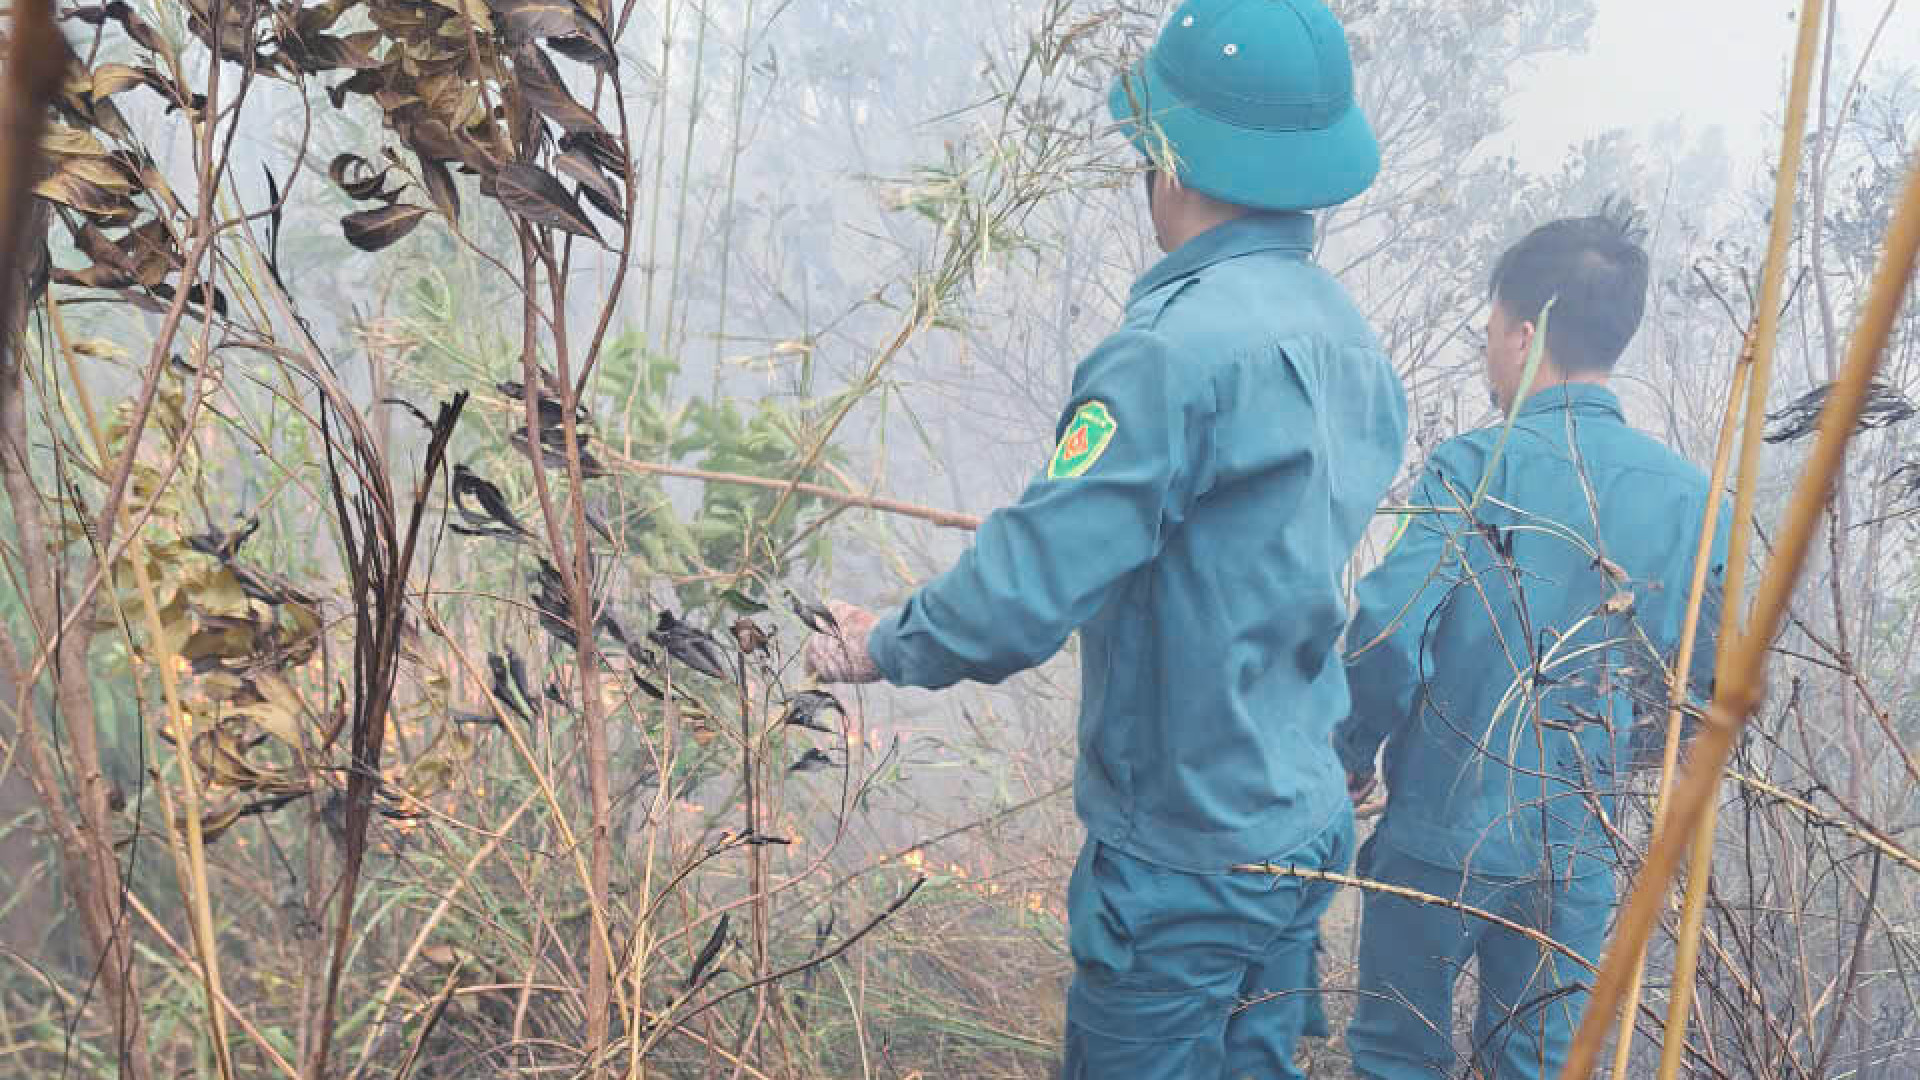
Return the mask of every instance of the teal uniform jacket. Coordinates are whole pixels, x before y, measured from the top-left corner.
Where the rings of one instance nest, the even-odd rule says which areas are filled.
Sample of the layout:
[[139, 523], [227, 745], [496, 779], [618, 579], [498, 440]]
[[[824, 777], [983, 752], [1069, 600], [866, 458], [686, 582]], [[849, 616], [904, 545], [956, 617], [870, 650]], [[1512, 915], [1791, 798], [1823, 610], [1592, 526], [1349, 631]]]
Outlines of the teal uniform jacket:
[[[1389, 802], [1378, 840], [1429, 864], [1497, 877], [1584, 876], [1610, 869], [1612, 850], [1603, 823], [1633, 761], [1657, 760], [1665, 725], [1666, 666], [1677, 651], [1708, 487], [1705, 475], [1656, 440], [1627, 426], [1618, 399], [1602, 386], [1568, 383], [1526, 399], [1502, 447], [1502, 425], [1456, 437], [1434, 450], [1409, 504], [1416, 508], [1379, 567], [1362, 579], [1347, 641], [1352, 710], [1335, 735], [1347, 771], [1369, 774], [1383, 739]], [[1703, 697], [1711, 680], [1723, 543], [1714, 548], [1691, 691]]]
[[891, 684], [939, 688], [965, 680], [992, 683], [1045, 661], [1079, 628], [1083, 669], [1075, 805], [1092, 839], [1171, 869], [1218, 874], [1237, 862], [1280, 856], [1306, 844], [1345, 810], [1344, 778], [1328, 737], [1347, 711], [1347, 684], [1337, 643], [1346, 622], [1343, 570], [1400, 463], [1405, 434], [1404, 393], [1374, 334], [1338, 284], [1310, 260], [1312, 218], [1298, 213], [1264, 213], [1236, 219], [1195, 238], [1159, 262], [1131, 289], [1123, 326], [1080, 362], [1051, 461], [1014, 505], [992, 514], [956, 565], [879, 622], [867, 643], [878, 669]]

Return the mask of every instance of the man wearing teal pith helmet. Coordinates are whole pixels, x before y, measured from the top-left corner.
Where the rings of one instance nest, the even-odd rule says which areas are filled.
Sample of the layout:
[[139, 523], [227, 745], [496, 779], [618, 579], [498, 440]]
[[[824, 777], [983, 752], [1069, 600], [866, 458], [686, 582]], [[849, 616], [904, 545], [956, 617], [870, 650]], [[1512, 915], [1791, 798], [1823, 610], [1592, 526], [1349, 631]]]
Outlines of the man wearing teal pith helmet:
[[1311, 261], [1313, 211], [1361, 193], [1378, 172], [1378, 146], [1354, 99], [1347, 43], [1340, 24], [1318, 0], [1190, 0], [1175, 11], [1151, 52], [1112, 89], [1112, 112], [1152, 167], [1148, 205], [1165, 256], [1132, 286], [1122, 325], [1078, 365], [1052, 453], [1017, 503], [990, 516], [957, 564], [884, 617], [836, 604], [837, 630], [808, 642], [808, 663], [823, 680], [941, 688], [966, 680], [993, 683], [1048, 659], [1079, 629], [1083, 669], [1075, 807], [1089, 834], [1068, 892], [1075, 975], [1068, 997], [1064, 1076], [1120, 1079], [1302, 1076], [1291, 1060], [1297, 1036], [1318, 1023], [1313, 962], [1318, 920], [1331, 898], [1329, 886], [1230, 871], [1237, 864], [1262, 861], [1344, 870], [1354, 837], [1342, 770], [1328, 739], [1348, 700], [1337, 644], [1346, 618], [1341, 574], [1400, 462], [1405, 433], [1404, 394], [1378, 341], [1341, 287]]

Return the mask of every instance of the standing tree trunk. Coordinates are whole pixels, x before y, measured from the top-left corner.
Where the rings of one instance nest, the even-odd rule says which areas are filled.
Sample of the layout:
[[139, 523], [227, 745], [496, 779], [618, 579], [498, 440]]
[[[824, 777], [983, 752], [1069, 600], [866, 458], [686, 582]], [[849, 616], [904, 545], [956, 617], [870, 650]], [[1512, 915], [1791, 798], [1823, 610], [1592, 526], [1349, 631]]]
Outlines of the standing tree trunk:
[[[98, 963], [105, 1004], [111, 1010], [119, 1072], [143, 1080], [150, 1075], [145, 1052], [120, 869], [112, 848], [108, 782], [103, 769], [87, 664], [86, 619], [75, 620], [69, 633], [57, 634], [66, 608], [56, 593], [53, 549], [30, 469], [22, 356], [16, 347], [32, 296], [24, 273], [5, 283], [4, 334], [0, 334], [0, 474], [11, 509], [28, 595], [23, 599], [35, 632], [31, 645], [37, 650], [52, 649], [53, 707], [69, 740], [64, 754], [69, 772], [64, 787], [47, 734], [36, 715], [33, 687], [21, 665], [21, 653], [10, 636], [0, 635], [0, 682], [15, 688], [12, 706], [21, 755], [62, 855], [64, 884]], [[44, 267], [48, 215], [46, 203], [33, 199], [20, 232], [22, 249], [38, 252], [37, 265]]]
[[52, 655], [54, 708], [67, 733], [65, 788], [35, 711], [32, 673], [22, 670], [19, 649], [9, 635], [0, 634], [0, 682], [14, 688], [14, 726], [26, 768], [62, 852], [64, 883], [97, 961], [106, 1006], [112, 1014], [117, 1072], [142, 1080], [149, 1078], [120, 871], [110, 837], [108, 782], [103, 772], [87, 669], [87, 619], [75, 620], [73, 633], [59, 633], [63, 613], [53, 570], [54, 551], [31, 474], [25, 403], [24, 358], [19, 347], [31, 306], [47, 278], [48, 204], [30, 195], [47, 109], [63, 77], [69, 52], [55, 25], [50, 0], [22, 0], [13, 6], [12, 45], [0, 91], [0, 477], [11, 507], [36, 649]]

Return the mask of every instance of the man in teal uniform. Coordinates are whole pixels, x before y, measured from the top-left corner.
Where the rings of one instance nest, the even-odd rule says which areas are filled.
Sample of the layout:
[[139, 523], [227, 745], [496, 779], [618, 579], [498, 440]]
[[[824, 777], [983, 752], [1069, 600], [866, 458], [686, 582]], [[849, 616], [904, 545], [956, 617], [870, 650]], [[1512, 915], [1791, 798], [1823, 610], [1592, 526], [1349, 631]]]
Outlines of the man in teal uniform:
[[1350, 862], [1353, 819], [1329, 733], [1348, 709], [1337, 641], [1346, 621], [1342, 573], [1401, 460], [1405, 431], [1404, 393], [1376, 338], [1339, 285], [1311, 261], [1313, 210], [1362, 192], [1378, 172], [1378, 148], [1354, 97], [1343, 29], [1318, 0], [1190, 0], [1175, 11], [1151, 53], [1111, 93], [1113, 113], [1157, 169], [1148, 183], [1161, 260], [1132, 286], [1122, 326], [1079, 364], [1051, 458], [1015, 505], [990, 515], [957, 565], [884, 618], [837, 607], [842, 637], [810, 641], [809, 662], [823, 679], [940, 688], [965, 680], [992, 683], [1048, 659], [1079, 629], [1083, 675], [1075, 806], [1089, 834], [1069, 890], [1070, 943], [1077, 970], [1068, 998], [1065, 1076], [1125, 1079], [1299, 1076], [1291, 1051], [1310, 1014], [1315, 923], [1330, 899], [1325, 886], [1229, 872], [1235, 864], [1264, 859], [1335, 870]]
[[[1506, 253], [1494, 269], [1485, 358], [1492, 395], [1512, 421], [1443, 442], [1429, 458], [1394, 546], [1360, 585], [1347, 641], [1352, 710], [1335, 737], [1356, 800], [1372, 786], [1376, 751], [1386, 742], [1387, 812], [1359, 859], [1361, 875], [1462, 901], [1542, 932], [1593, 961], [1599, 957], [1612, 904], [1614, 795], [1634, 763], [1657, 758], [1664, 728], [1665, 664], [1679, 638], [1709, 483], [1701, 472], [1654, 439], [1629, 427], [1607, 380], [1643, 314], [1648, 270], [1631, 225], [1604, 214], [1543, 225]], [[1460, 1075], [1451, 1038], [1452, 992], [1462, 964], [1478, 958], [1479, 1005], [1472, 1043], [1479, 1075], [1508, 1080], [1557, 1076], [1584, 999], [1582, 968], [1516, 934], [1454, 911], [1371, 891], [1365, 897], [1356, 1014], [1346, 1033], [1357, 1073], [1374, 1080], [1435, 1080]], [[1711, 676], [1710, 648], [1695, 662], [1696, 689]], [[1544, 344], [1530, 382], [1525, 369], [1533, 345]]]

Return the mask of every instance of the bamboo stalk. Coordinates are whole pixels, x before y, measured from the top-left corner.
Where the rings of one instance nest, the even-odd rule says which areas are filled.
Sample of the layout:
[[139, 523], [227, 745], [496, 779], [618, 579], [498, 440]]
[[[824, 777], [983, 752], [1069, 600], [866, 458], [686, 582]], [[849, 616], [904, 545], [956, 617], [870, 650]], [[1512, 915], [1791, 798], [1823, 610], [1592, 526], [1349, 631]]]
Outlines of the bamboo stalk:
[[[651, 828], [647, 833], [640, 892], [642, 903], [639, 916], [634, 919], [627, 966], [632, 988], [632, 1004], [628, 1031], [643, 1031], [647, 1020], [644, 1014], [645, 988], [653, 942], [651, 918], [655, 901], [654, 874], [656, 868], [660, 830]], [[659, 776], [674, 776], [680, 727], [680, 710], [673, 698], [669, 695], [664, 702], [659, 744], [653, 752]], [[627, 1080], [647, 1080], [639, 1040], [628, 1038]], [[648, 812], [648, 820], [661, 821], [671, 797], [672, 785], [663, 783], [656, 786], [653, 802]], [[678, 883], [677, 878], [662, 891], [671, 891]], [[669, 669], [667, 685], [670, 694], [672, 682]]]
[[809, 472], [821, 461], [832, 438], [858, 401], [875, 385], [881, 373], [918, 333], [935, 321], [935, 307], [930, 299], [916, 297], [908, 318], [903, 322], [887, 345], [874, 357], [854, 390], [848, 393], [827, 419], [792, 478], [784, 483], [772, 509], [764, 519], [769, 522], [778, 522], [781, 513], [801, 483], [800, 478]]
[[[164, 631], [142, 540], [132, 522], [130, 509], [123, 499], [116, 509], [128, 534], [128, 554], [162, 690], [181, 775], [184, 798], [184, 854], [178, 849], [182, 838], [175, 834], [169, 806], [169, 835], [177, 861], [184, 855], [180, 884], [189, 909], [195, 942], [200, 952], [199, 970], [211, 1029], [208, 1033], [218, 1071], [224, 1080], [234, 1077], [226, 1015], [219, 1006], [224, 997], [209, 885], [198, 771], [191, 752], [196, 733], [192, 716], [182, 705], [178, 683], [179, 661]], [[56, 300], [50, 293], [45, 300], [45, 308], [102, 468], [113, 459], [113, 452], [82, 376]], [[137, 455], [137, 442], [123, 451], [130, 461]]]
[[769, 490], [784, 491], [790, 489], [802, 495], [847, 506], [869, 509], [925, 521], [938, 526], [966, 530], [977, 529], [983, 520], [978, 516], [931, 507], [922, 506], [888, 498], [855, 494], [815, 484], [742, 474], [719, 472], [637, 461], [615, 456], [611, 463], [614, 468], [634, 473], [667, 476], [722, 484], [756, 487]]
[[58, 672], [50, 690], [72, 743], [60, 764], [70, 772], [71, 812], [61, 795], [61, 780], [34, 718], [33, 689], [40, 672], [23, 673], [10, 637], [0, 643], [0, 666], [15, 689], [14, 713], [33, 785], [66, 859], [66, 887], [91, 945], [114, 1035], [113, 1059], [120, 1073], [142, 1080], [152, 1075], [132, 948], [125, 932], [125, 897], [108, 838], [106, 782], [101, 768], [96, 717], [87, 692], [83, 640], [56, 629], [62, 612], [59, 581], [48, 565], [48, 543], [37, 492], [30, 477], [29, 436], [22, 397], [26, 386], [20, 336], [33, 300], [30, 279], [42, 270], [50, 210], [30, 192], [40, 165], [40, 139], [72, 56], [56, 23], [52, 0], [23, 0], [11, 5], [7, 54], [0, 66], [0, 291], [0, 468], [24, 567], [19, 589], [34, 633], [47, 655], [59, 651], [82, 659]]
[[1382, 893], [1425, 905], [1444, 908], [1484, 921], [1522, 936], [1544, 949], [1565, 957], [1590, 972], [1596, 971], [1594, 963], [1564, 944], [1538, 930], [1461, 901], [1407, 887], [1346, 874], [1270, 863], [1238, 864], [1231, 868], [1234, 872], [1286, 877]]
[[[1807, 0], [1803, 6], [1778, 165], [1767, 252], [1755, 316], [1754, 353], [1741, 448], [1734, 518], [1730, 526], [1727, 578], [1718, 642], [1731, 641], [1740, 625], [1766, 403], [1779, 326], [1781, 293], [1784, 281], [1819, 33], [1825, 10], [1824, 0]], [[1678, 1069], [1693, 998], [1693, 982], [1697, 969], [1700, 931], [1711, 874], [1718, 805], [1709, 800], [1693, 838], [1667, 1017], [1667, 1036], [1663, 1042], [1658, 1080], [1673, 1080]]]
[[1916, 253], [1920, 253], [1920, 160], [1909, 171], [1864, 308], [1841, 371], [1822, 412], [1818, 436], [1788, 507], [1786, 521], [1760, 583], [1751, 618], [1718, 667], [1719, 689], [1687, 767], [1675, 788], [1670, 817], [1655, 837], [1636, 885], [1620, 915], [1612, 944], [1596, 980], [1591, 1003], [1561, 1074], [1561, 1080], [1583, 1080], [1591, 1075], [1609, 1022], [1625, 993], [1632, 963], [1654, 926], [1665, 890], [1678, 868], [1683, 850], [1704, 818], [1738, 738], [1760, 700], [1769, 644], [1780, 629], [1814, 534], [1866, 402], [1868, 385], [1878, 370], [1891, 329], [1913, 277]]
[[[722, 472], [634, 460], [609, 452], [610, 464], [614, 469], [642, 475], [656, 475], [695, 480], [705, 483], [753, 487], [769, 490], [786, 491], [842, 506], [876, 511], [923, 521], [939, 527], [968, 531], [978, 530], [984, 520], [981, 516], [879, 496], [859, 494], [821, 485], [738, 473]], [[1416, 513], [1459, 513], [1455, 510], [1385, 505], [1375, 511], [1381, 515]]]
[[[1655, 833], [1665, 817], [1673, 777], [1677, 764], [1684, 703], [1691, 677], [1695, 643], [1708, 572], [1731, 455], [1742, 394], [1751, 372], [1754, 339], [1750, 333], [1736, 362], [1717, 443], [1708, 490], [1709, 494], [1697, 545], [1678, 654], [1670, 682], [1668, 722], [1653, 819]], [[1612, 1072], [1612, 1080], [1624, 1080], [1635, 1031], [1628, 1021], [1638, 1010], [1643, 990], [1645, 955], [1643, 948], [1636, 956], [1631, 990], [1621, 1010], [1622, 1028], [1616, 1041]]]
[[1815, 827], [1835, 829], [1874, 850], [1887, 859], [1920, 874], [1920, 856], [1901, 847], [1877, 832], [1839, 819], [1828, 812], [1822, 811], [1807, 800], [1760, 778], [1729, 770], [1727, 778], [1761, 795], [1785, 804], [1801, 814], [1807, 824]]
[[[714, 15], [702, 5], [695, 5], [694, 12], [696, 23], [693, 64], [691, 74], [677, 203], [674, 213], [674, 232], [663, 329], [659, 338], [663, 351], [675, 352], [675, 310], [680, 301], [685, 270], [682, 254], [687, 221], [692, 158], [700, 128], [705, 87], [704, 64], [707, 31]], [[670, 91], [663, 81], [661, 119], [663, 142], [666, 123], [665, 97]], [[649, 258], [657, 257], [658, 248], [649, 244]], [[665, 163], [660, 160], [657, 165], [664, 175]]]
[[[729, 138], [726, 175], [722, 205], [730, 208], [736, 199], [738, 164], [745, 148], [742, 131], [751, 57], [754, 51], [754, 0], [746, 0], [735, 80], [733, 109]], [[723, 219], [718, 256], [720, 278], [717, 293], [717, 322], [714, 333], [713, 371], [711, 400], [717, 402], [720, 397], [726, 337], [733, 231], [730, 213]]]

